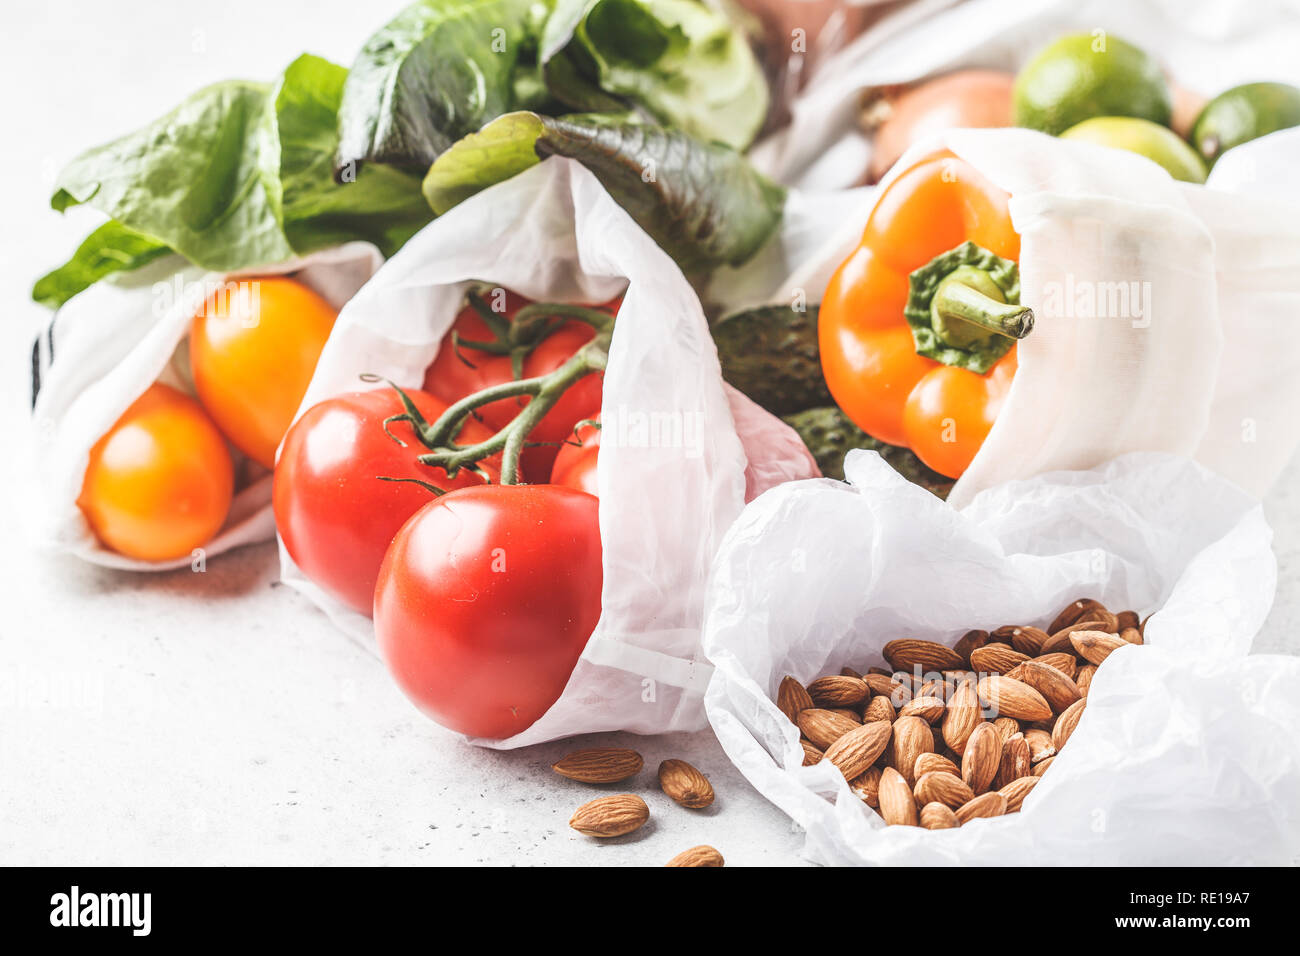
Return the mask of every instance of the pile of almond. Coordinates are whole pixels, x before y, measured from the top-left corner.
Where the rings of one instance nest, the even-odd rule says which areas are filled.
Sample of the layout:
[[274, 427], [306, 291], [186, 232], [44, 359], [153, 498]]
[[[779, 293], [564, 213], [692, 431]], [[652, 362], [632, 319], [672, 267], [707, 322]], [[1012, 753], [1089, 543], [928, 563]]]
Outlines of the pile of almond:
[[848, 668], [804, 686], [788, 675], [780, 684], [776, 704], [800, 730], [805, 766], [828, 760], [844, 774], [852, 792], [878, 811], [886, 823], [939, 829], [957, 827], [973, 819], [1017, 812], [1078, 725], [1095, 671], [1112, 651], [1129, 644], [1142, 644], [1145, 623], [1132, 610], [1113, 614], [1098, 601], [1080, 598], [1061, 611], [1046, 630], [1022, 624], [967, 632], [953, 647], [915, 638], [886, 643], [882, 653], [892, 669], [873, 665], [864, 675]]

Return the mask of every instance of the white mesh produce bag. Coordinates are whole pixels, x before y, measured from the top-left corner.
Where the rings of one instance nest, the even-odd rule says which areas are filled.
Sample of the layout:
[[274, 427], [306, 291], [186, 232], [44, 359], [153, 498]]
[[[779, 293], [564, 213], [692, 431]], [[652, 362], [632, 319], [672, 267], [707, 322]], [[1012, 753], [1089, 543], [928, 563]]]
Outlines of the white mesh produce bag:
[[[539, 301], [602, 302], [624, 292], [604, 377], [602, 417], [606, 424], [635, 413], [682, 421], [691, 440], [678, 447], [639, 447], [604, 436], [598, 466], [604, 575], [601, 618], [560, 700], [533, 727], [505, 741], [474, 740], [487, 746], [515, 747], [580, 733], [620, 729], [647, 734], [703, 727], [702, 695], [709, 674], [698, 650], [705, 578], [717, 545], [747, 499], [782, 481], [818, 474], [810, 455], [792, 429], [723, 384], [716, 352], [699, 301], [677, 266], [632, 220], [584, 167], [570, 160], [554, 157], [466, 200], [418, 233], [342, 311], [301, 410], [335, 394], [383, 385], [362, 383], [361, 374], [379, 375], [403, 387], [419, 387], [471, 284], [485, 280]], [[320, 605], [342, 628], [374, 648], [371, 620], [345, 608], [307, 580], [282, 548], [283, 579]]]
[[[340, 308], [375, 272], [383, 258], [370, 243], [354, 242], [271, 266], [222, 275], [190, 266], [177, 269], [177, 256], [114, 282], [99, 282], [70, 300], [55, 313], [33, 349], [33, 427], [32, 448], [35, 512], [28, 515], [34, 540], [42, 546], [66, 551], [93, 563], [131, 570], [164, 570], [192, 565], [192, 557], [158, 562], [135, 560], [106, 549], [96, 538], [77, 505], [91, 448], [146, 389], [159, 380], [193, 395], [186, 345], [191, 321], [207, 296], [225, 283], [257, 276], [289, 274], [322, 296], [333, 308]], [[203, 548], [205, 558], [274, 536], [270, 474], [231, 449], [236, 465], [236, 492], [226, 523], [216, 537]]]
[[[985, 491], [959, 512], [899, 477], [874, 453], [854, 451], [847, 460], [848, 484], [823, 480], [785, 484], [750, 504], [724, 540], [714, 565], [703, 644], [716, 669], [707, 696], [708, 716], [727, 754], [752, 784], [807, 831], [806, 855], [824, 864], [918, 865], [1291, 863], [1300, 851], [1299, 658], [1245, 655], [1271, 606], [1277, 577], [1270, 532], [1257, 501], [1187, 459], [1151, 454], [1128, 455], [1093, 471], [1049, 473]], [[1045, 622], [1078, 597], [1096, 597], [1111, 608], [1155, 613], [1145, 628], [1145, 644], [1116, 650], [1097, 670], [1079, 726], [1017, 814], [974, 821], [951, 831], [886, 826], [827, 761], [804, 768], [798, 730], [772, 703], [779, 683], [787, 673], [806, 683], [846, 665], [865, 670], [892, 638], [917, 637], [953, 644], [968, 628]]]

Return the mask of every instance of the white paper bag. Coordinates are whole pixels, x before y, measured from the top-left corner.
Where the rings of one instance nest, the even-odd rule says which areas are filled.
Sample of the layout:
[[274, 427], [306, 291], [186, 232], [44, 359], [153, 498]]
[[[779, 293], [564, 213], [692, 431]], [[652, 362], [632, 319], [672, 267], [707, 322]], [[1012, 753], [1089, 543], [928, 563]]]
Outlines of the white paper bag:
[[[419, 387], [473, 282], [488, 281], [540, 301], [602, 302], [624, 293], [604, 377], [602, 419], [607, 424], [641, 414], [682, 420], [683, 447], [632, 447], [632, 443], [602, 438], [598, 475], [604, 577], [601, 618], [560, 700], [532, 728], [504, 741], [474, 740], [482, 745], [510, 748], [580, 733], [620, 729], [649, 734], [703, 727], [702, 694], [710, 672], [698, 650], [704, 582], [715, 549], [747, 498], [779, 482], [818, 474], [807, 449], [789, 427], [725, 386], [700, 303], [679, 269], [609, 196], [590, 172], [572, 160], [554, 157], [469, 199], [420, 231], [345, 308], [319, 363], [301, 410], [338, 393], [377, 386], [359, 380], [367, 372], [407, 387]], [[346, 609], [308, 581], [282, 548], [283, 579], [319, 604], [338, 625], [374, 648], [370, 619]]]
[[[116, 282], [100, 282], [73, 298], [54, 314], [33, 349], [32, 474], [39, 508], [29, 516], [31, 536], [40, 546], [63, 550], [93, 563], [130, 570], [164, 570], [191, 565], [191, 556], [156, 563], [129, 558], [105, 548], [95, 536], [77, 505], [91, 448], [147, 388], [159, 380], [193, 394], [186, 347], [191, 320], [209, 293], [226, 282], [254, 276], [291, 274], [338, 309], [375, 273], [383, 259], [370, 243], [354, 242], [272, 266], [223, 275], [188, 266], [178, 267], [179, 257], [171, 257]], [[224, 527], [203, 549], [205, 557], [274, 537], [270, 473], [236, 453], [236, 494]]]
[[[806, 856], [820, 863], [892, 865], [1287, 864], [1300, 854], [1300, 720], [1300, 658], [1245, 655], [1271, 606], [1277, 577], [1270, 534], [1257, 501], [1188, 460], [1153, 454], [1130, 455], [1092, 471], [1048, 474], [988, 490], [959, 512], [899, 477], [874, 453], [854, 451], [845, 465], [850, 484], [821, 480], [785, 484], [750, 504], [725, 539], [714, 564], [703, 644], [716, 669], [706, 698], [709, 718], [727, 754], [752, 783], [807, 831]], [[888, 826], [850, 790], [840, 772], [826, 762], [805, 768], [797, 730], [772, 703], [780, 680], [788, 673], [805, 683], [847, 665], [862, 669], [878, 661], [886, 641], [913, 636], [952, 644], [968, 628], [1045, 622], [1078, 597], [1096, 597], [1111, 608], [1151, 613], [1143, 645], [1121, 648], [1104, 661], [1092, 682], [1081, 722], [1017, 815], [978, 820], [951, 831]]]

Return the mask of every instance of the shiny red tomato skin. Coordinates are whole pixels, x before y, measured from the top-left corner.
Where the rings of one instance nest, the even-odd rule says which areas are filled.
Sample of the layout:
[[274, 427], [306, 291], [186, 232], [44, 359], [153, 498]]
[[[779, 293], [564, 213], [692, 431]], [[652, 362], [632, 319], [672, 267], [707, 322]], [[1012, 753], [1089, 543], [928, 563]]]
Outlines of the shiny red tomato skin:
[[459, 490], [427, 504], [400, 529], [384, 559], [375, 593], [374, 622], [381, 653], [401, 689], [425, 714], [448, 729], [474, 737], [502, 739], [523, 731], [541, 717], [560, 696], [600, 616], [602, 573], [597, 499], [573, 489], [544, 485], [493, 486]]
[[[431, 491], [414, 483], [381, 481], [379, 477], [417, 478], [447, 491], [484, 484], [482, 477], [464, 469], [451, 481], [443, 470], [420, 465], [415, 459], [423, 450], [407, 422], [392, 423], [388, 429], [407, 444], [402, 447], [384, 432], [383, 419], [403, 411], [399, 397], [391, 388], [341, 394], [311, 407], [288, 431], [274, 475], [273, 505], [278, 531], [292, 559], [310, 580], [353, 609], [368, 616], [372, 611], [375, 585], [385, 552], [403, 523], [434, 497]], [[410, 389], [407, 393], [430, 422], [447, 407], [435, 397]], [[480, 423], [470, 421], [461, 432], [461, 441], [479, 441], [491, 435]]]
[[[597, 468], [602, 428], [589, 424], [578, 428], [574, 437], [560, 449], [552, 469], [552, 484], [567, 486], [598, 497]], [[592, 421], [599, 423], [599, 411], [583, 416], [580, 421]]]
[[[514, 376], [509, 357], [489, 354], [462, 344], [459, 349], [453, 348], [450, 331], [444, 338], [437, 356], [426, 374], [423, 389], [450, 404], [483, 388], [513, 380]], [[547, 482], [561, 442], [571, 437], [575, 425], [589, 408], [599, 407], [603, 378], [600, 372], [583, 377], [566, 391], [531, 434], [530, 440], [545, 443], [526, 448], [521, 456], [521, 469], [528, 482]], [[545, 338], [523, 361], [522, 375], [525, 379], [553, 372], [595, 335], [595, 331], [584, 323], [574, 320], [565, 323]], [[507, 425], [528, 402], [527, 398], [501, 400], [478, 408], [477, 416], [495, 431]], [[476, 311], [468, 307], [458, 315], [452, 329], [462, 341], [490, 341], [493, 337]], [[503, 316], [510, 321], [526, 301], [510, 294]], [[617, 310], [620, 300], [597, 307], [612, 312]]]

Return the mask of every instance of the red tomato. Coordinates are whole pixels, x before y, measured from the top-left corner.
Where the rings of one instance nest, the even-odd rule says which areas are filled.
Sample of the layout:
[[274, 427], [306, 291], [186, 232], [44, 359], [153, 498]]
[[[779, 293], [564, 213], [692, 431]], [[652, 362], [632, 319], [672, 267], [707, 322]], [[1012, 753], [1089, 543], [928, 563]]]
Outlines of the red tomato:
[[[601, 434], [601, 429], [596, 425], [586, 424], [577, 429], [576, 436], [561, 448], [554, 463], [551, 480], [553, 484], [561, 485], [583, 491], [598, 496], [597, 475], [597, 465]], [[589, 420], [599, 423], [599, 413], [585, 415], [580, 421]]]
[[399, 530], [384, 560], [375, 593], [374, 620], [380, 650], [401, 689], [427, 715], [449, 729], [472, 736], [499, 739], [519, 733], [539, 719], [559, 697], [601, 614], [602, 571], [597, 498], [572, 489], [543, 485], [491, 486], [459, 490], [427, 504]]
[[232, 500], [233, 466], [225, 441], [200, 405], [193, 398], [167, 385], [155, 384], [145, 391], [91, 450], [78, 503], [100, 542], [121, 554], [142, 560], [159, 561], [181, 557], [206, 544], [223, 526]]
[[[383, 420], [404, 410], [397, 393], [389, 388], [342, 394], [311, 407], [289, 430], [274, 474], [273, 503], [278, 531], [291, 557], [309, 579], [357, 611], [369, 615], [373, 608], [375, 584], [385, 552], [401, 525], [432, 498], [434, 493], [414, 483], [382, 481], [379, 477], [416, 478], [448, 491], [485, 483], [481, 477], [464, 469], [451, 481], [444, 470], [421, 465], [415, 460], [423, 450], [408, 422], [394, 422], [388, 429], [407, 444], [399, 445], [384, 431]], [[446, 407], [441, 401], [420, 391], [406, 392], [429, 421], [437, 417]], [[469, 421], [458, 438], [461, 442], [481, 441], [491, 435], [480, 423]], [[495, 467], [484, 465], [495, 478]]]
[[[438, 355], [426, 374], [423, 388], [449, 404], [486, 387], [514, 380], [510, 357], [490, 354], [463, 345], [457, 350], [452, 343], [452, 333], [456, 333], [462, 341], [492, 341], [494, 337], [473, 307], [466, 307], [459, 315], [440, 347]], [[573, 429], [589, 408], [599, 407], [603, 374], [595, 373], [578, 381], [560, 399], [531, 434], [530, 441], [551, 443], [526, 448], [521, 456], [521, 469], [528, 481], [541, 482], [546, 480], [559, 449], [558, 444], [572, 436]], [[523, 362], [522, 377], [529, 378], [543, 375], [559, 367], [594, 336], [594, 330], [584, 323], [574, 320], [565, 323], [536, 346]], [[479, 408], [478, 417], [495, 431], [507, 425], [530, 400], [526, 397], [504, 399]], [[510, 321], [526, 300], [508, 293], [503, 316]], [[616, 313], [621, 299], [597, 308]]]

